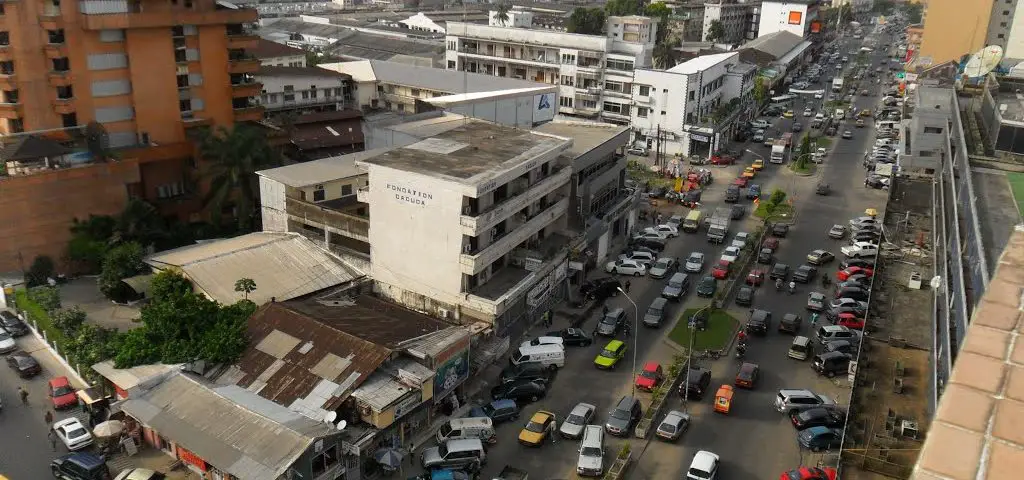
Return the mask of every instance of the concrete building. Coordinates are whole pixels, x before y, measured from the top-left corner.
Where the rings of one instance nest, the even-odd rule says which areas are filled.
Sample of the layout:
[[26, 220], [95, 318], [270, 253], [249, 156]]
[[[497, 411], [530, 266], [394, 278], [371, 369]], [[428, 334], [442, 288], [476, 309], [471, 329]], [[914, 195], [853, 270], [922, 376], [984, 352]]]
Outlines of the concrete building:
[[989, 21], [986, 45], [998, 45], [1004, 49], [1004, 58], [1019, 60], [1024, 60], [1024, 2], [1017, 0], [1005, 0], [1001, 2], [993, 2], [991, 15]]
[[288, 66], [261, 66], [254, 78], [263, 86], [259, 102], [266, 110], [268, 116], [280, 115], [284, 112], [303, 113], [318, 111], [336, 111], [355, 106], [353, 95], [352, 80], [350, 76], [344, 73], [316, 67]]
[[789, 73], [806, 63], [807, 58], [810, 54], [811, 41], [805, 40], [789, 31], [780, 31], [758, 37], [754, 40], [743, 45], [739, 49], [740, 60], [757, 66], [761, 69], [760, 76], [770, 79], [771, 84], [775, 85], [784, 80]]
[[714, 40], [719, 43], [736, 44], [756, 38], [760, 20], [760, 3], [738, 3], [727, 0], [708, 1], [704, 5], [703, 22], [701, 40], [710, 41], [708, 37], [712, 22], [721, 22], [726, 36]]
[[688, 156], [695, 155], [707, 157], [725, 142], [736, 120], [749, 113], [749, 102], [757, 70], [755, 66], [741, 62], [738, 51], [697, 57], [667, 70], [636, 69], [632, 95], [635, 106], [631, 119], [635, 141], [643, 142], [653, 148], [660, 132], [662, 145], [666, 154]]
[[[59, 259], [65, 256], [71, 218], [85, 218], [90, 214], [117, 213], [133, 195], [153, 203], [164, 217], [198, 221], [204, 185], [188, 181], [203, 167], [189, 133], [197, 127], [231, 127], [235, 122], [262, 120], [264, 110], [255, 101], [262, 87], [250, 77], [260, 66], [247, 52], [258, 41], [247, 25], [257, 20], [257, 11], [210, 0], [175, 3], [84, 0], [80, 2], [9, 2], [1, 5], [6, 27], [0, 35], [0, 119], [0, 132], [4, 145], [18, 144], [15, 162], [45, 167], [32, 175], [0, 178], [4, 211], [0, 237], [0, 270], [22, 270], [40, 253]], [[109, 145], [125, 165], [94, 165], [83, 144], [81, 129], [94, 120], [105, 128]], [[14, 136], [24, 134], [65, 144], [60, 154], [48, 150], [37, 156]], [[48, 162], [50, 157], [63, 157], [67, 162]], [[101, 198], [84, 200], [87, 193]]]
[[761, 36], [780, 31], [787, 31], [807, 39], [816, 24], [820, 27], [819, 18], [819, 0], [766, 0], [761, 2], [761, 7], [758, 36]]
[[306, 52], [299, 48], [261, 38], [257, 42], [256, 47], [250, 50], [249, 53], [260, 61], [261, 66], [277, 66], [300, 67], [306, 67], [307, 63]]
[[648, 17], [628, 17], [611, 17], [607, 19], [605, 36], [575, 34], [551, 31], [449, 22], [446, 43], [446, 63], [448, 69], [530, 80], [559, 86], [559, 114], [596, 119], [622, 124], [628, 124], [631, 106], [629, 100], [634, 68], [650, 66], [658, 25]]
[[920, 51], [911, 66], [926, 68], [933, 65], [938, 65], [948, 61], [957, 61], [964, 55], [978, 51], [985, 46], [992, 11], [998, 3], [993, 0], [930, 0], [925, 8], [925, 13], [922, 20], [924, 28]]

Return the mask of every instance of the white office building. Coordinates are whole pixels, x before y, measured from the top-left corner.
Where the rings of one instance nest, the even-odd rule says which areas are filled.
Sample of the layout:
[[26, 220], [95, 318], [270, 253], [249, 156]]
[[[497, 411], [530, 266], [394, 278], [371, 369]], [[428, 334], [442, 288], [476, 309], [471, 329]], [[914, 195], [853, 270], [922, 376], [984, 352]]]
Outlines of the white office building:
[[780, 31], [787, 31], [806, 39], [812, 32], [812, 28], [819, 23], [819, 0], [764, 0], [761, 4], [761, 8], [758, 32], [758, 37]]
[[712, 23], [717, 21], [722, 24], [725, 34], [723, 38], [713, 40], [718, 43], [737, 44], [757, 38], [757, 29], [759, 24], [760, 4], [756, 3], [735, 3], [728, 0], [716, 0], [704, 3], [703, 16], [703, 28], [701, 37], [702, 41], [710, 41], [709, 34]]
[[605, 36], [576, 34], [554, 31], [452, 22], [447, 23], [446, 64], [448, 69], [530, 80], [559, 86], [559, 114], [594, 119], [627, 125], [631, 116], [631, 96], [634, 68], [650, 68], [658, 24], [648, 16], [608, 17]]
[[635, 73], [633, 96], [634, 109], [631, 118], [635, 141], [645, 142], [651, 149], [657, 146], [659, 133], [663, 151], [670, 155], [706, 157], [723, 145], [738, 120], [745, 119], [751, 110], [751, 96], [757, 71], [755, 66], [741, 62], [738, 51], [697, 57], [667, 70], [637, 69]]

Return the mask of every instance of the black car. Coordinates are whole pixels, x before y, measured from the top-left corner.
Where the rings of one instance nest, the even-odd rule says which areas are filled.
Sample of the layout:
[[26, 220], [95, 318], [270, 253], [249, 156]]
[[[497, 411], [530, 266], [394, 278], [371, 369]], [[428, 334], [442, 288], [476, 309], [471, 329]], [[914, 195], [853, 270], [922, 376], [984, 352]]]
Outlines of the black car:
[[879, 240], [880, 236], [878, 232], [867, 230], [869, 231], [859, 231], [855, 233], [851, 236], [851, 241], [858, 242], [870, 242], [875, 243]]
[[28, 327], [14, 314], [5, 310], [0, 310], [0, 325], [4, 328], [14, 337], [19, 337], [28, 333]]
[[769, 278], [773, 280], [780, 280], [785, 281], [789, 274], [790, 268], [788, 265], [781, 263], [776, 263], [772, 268], [769, 274]]
[[534, 381], [542, 382], [546, 386], [551, 378], [551, 371], [541, 364], [534, 362], [527, 362], [517, 365], [510, 365], [502, 370], [499, 377], [499, 382], [503, 384], [519, 380]]
[[817, 273], [817, 268], [809, 265], [802, 265], [796, 269], [793, 274], [793, 281], [806, 284], [811, 282], [815, 277]]
[[681, 203], [685, 206], [692, 208], [696, 206], [701, 200], [702, 196], [701, 190], [697, 189], [698, 190], [691, 190], [686, 192], [681, 199]]
[[728, 203], [734, 203], [739, 201], [741, 193], [739, 186], [735, 185], [729, 185], [726, 190], [725, 195], [724, 201]]
[[830, 192], [830, 185], [827, 183], [820, 183], [817, 184], [815, 193], [818, 195], [827, 196]]
[[772, 314], [768, 311], [757, 309], [751, 310], [745, 329], [748, 334], [763, 336], [766, 335], [770, 326]]
[[581, 329], [577, 328], [567, 328], [561, 330], [548, 332], [544, 335], [548, 336], [559, 337], [563, 339], [563, 344], [567, 346], [589, 346], [594, 341], [588, 334]]
[[859, 344], [845, 339], [840, 340], [833, 340], [825, 343], [821, 346], [820, 353], [829, 352], [838, 352], [853, 356], [857, 354]]
[[112, 478], [107, 465], [105, 459], [92, 453], [84, 452], [78, 452], [65, 455], [51, 461], [50, 468], [52, 475], [56, 478], [62, 480], [108, 480]]
[[859, 287], [844, 287], [836, 290], [833, 298], [848, 298], [860, 301], [868, 301], [869, 292], [866, 288], [857, 286]]
[[8, 355], [6, 359], [8, 366], [14, 370], [20, 377], [25, 379], [30, 378], [41, 373], [42, 371], [40, 364], [29, 354], [23, 351], [19, 350]]
[[642, 237], [638, 238], [635, 238], [630, 241], [630, 250], [634, 250], [638, 247], [644, 247], [656, 252], [660, 252], [664, 250], [666, 246], [666, 241], [655, 238], [647, 238]]
[[860, 258], [851, 258], [843, 261], [838, 265], [838, 270], [844, 270], [850, 267], [874, 268], [874, 261], [870, 259]]
[[622, 285], [618, 279], [613, 277], [602, 277], [584, 283], [580, 288], [580, 293], [583, 298], [593, 300], [602, 301], [610, 297], [617, 296]]
[[820, 426], [832, 428], [835, 427], [841, 427], [845, 421], [845, 415], [841, 410], [834, 408], [812, 408], [801, 411], [795, 411], [790, 414], [791, 422], [796, 430], [803, 430], [811, 427]]
[[802, 317], [796, 314], [790, 313], [786, 313], [781, 320], [777, 330], [781, 333], [786, 333], [794, 335], [798, 334], [802, 324]]
[[731, 205], [731, 218], [734, 220], [738, 220], [744, 218], [746, 215], [746, 206], [738, 204]]
[[695, 368], [690, 368], [686, 374], [682, 376], [683, 380], [680, 384], [679, 389], [680, 396], [687, 399], [700, 401], [709, 388], [711, 381], [711, 371], [707, 369]]
[[758, 253], [757, 260], [756, 258], [757, 263], [767, 265], [771, 264], [774, 260], [774, 256], [773, 251], [769, 248], [761, 248]]
[[717, 289], [717, 282], [714, 277], [710, 276], [704, 276], [698, 284], [696, 291], [697, 295], [701, 297], [713, 297]]
[[803, 128], [802, 124], [799, 122], [794, 122], [792, 125], [792, 131], [795, 132], [801, 132]]
[[744, 286], [739, 289], [735, 299], [735, 303], [740, 306], [751, 306], [753, 302], [755, 293], [754, 289], [748, 286]]
[[524, 403], [535, 402], [546, 395], [546, 387], [544, 384], [525, 379], [512, 381], [492, 388], [490, 393], [493, 400], [498, 400], [509, 399], [514, 400], [518, 403]]
[[772, 226], [771, 231], [771, 235], [773, 236], [782, 238], [787, 236], [789, 228], [788, 224], [777, 223]]

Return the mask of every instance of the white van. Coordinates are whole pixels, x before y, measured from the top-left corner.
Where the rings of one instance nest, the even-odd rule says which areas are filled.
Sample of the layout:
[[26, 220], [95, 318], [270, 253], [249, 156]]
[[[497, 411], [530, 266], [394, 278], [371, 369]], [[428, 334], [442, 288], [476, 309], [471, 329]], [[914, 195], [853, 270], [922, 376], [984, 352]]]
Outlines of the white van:
[[543, 344], [539, 345], [520, 347], [511, 354], [510, 361], [511, 365], [516, 365], [533, 362], [544, 366], [553, 370], [564, 366], [565, 362], [564, 346], [556, 344]]
[[442, 443], [447, 440], [460, 439], [478, 439], [486, 443], [493, 443], [496, 439], [496, 433], [494, 428], [492, 418], [478, 417], [476, 418], [460, 418], [452, 419], [442, 424], [436, 433], [436, 438], [438, 443]]

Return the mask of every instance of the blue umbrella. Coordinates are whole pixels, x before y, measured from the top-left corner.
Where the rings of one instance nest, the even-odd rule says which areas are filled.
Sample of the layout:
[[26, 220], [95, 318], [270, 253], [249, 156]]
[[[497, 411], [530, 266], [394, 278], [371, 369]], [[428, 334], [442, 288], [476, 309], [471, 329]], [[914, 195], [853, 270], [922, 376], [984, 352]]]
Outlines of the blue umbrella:
[[381, 448], [374, 453], [374, 459], [382, 466], [393, 469], [397, 469], [401, 467], [404, 454], [393, 448]]

